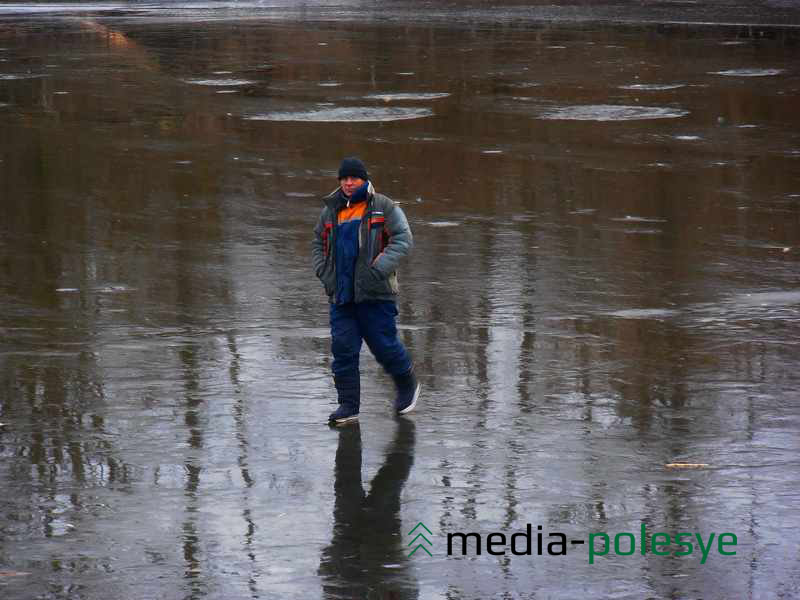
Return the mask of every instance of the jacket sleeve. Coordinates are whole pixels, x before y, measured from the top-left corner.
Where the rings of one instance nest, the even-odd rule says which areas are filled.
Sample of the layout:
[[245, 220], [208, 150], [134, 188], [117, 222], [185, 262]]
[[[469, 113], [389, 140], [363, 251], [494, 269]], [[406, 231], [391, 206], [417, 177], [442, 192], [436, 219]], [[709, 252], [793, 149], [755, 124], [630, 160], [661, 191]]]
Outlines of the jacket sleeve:
[[323, 237], [324, 225], [324, 218], [326, 209], [323, 209], [314, 229], [314, 234], [311, 245], [312, 247], [312, 264], [316, 276], [320, 278], [325, 262]]
[[386, 216], [386, 226], [389, 236], [388, 244], [380, 255], [374, 260], [372, 266], [382, 274], [387, 277], [396, 270], [401, 260], [410, 253], [413, 245], [413, 236], [405, 214], [399, 206], [394, 204]]

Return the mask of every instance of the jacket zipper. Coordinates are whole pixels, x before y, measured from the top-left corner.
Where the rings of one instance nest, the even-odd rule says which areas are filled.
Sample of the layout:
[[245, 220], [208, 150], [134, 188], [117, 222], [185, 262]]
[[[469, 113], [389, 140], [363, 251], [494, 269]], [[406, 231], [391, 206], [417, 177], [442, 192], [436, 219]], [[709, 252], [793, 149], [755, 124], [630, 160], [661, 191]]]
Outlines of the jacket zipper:
[[[372, 210], [373, 198], [371, 195], [367, 200], [367, 206], [359, 228], [359, 259], [361, 256], [361, 250], [363, 246], [363, 238], [365, 227], [367, 231], [367, 258], [363, 261], [369, 266], [371, 266], [371, 239], [369, 235], [369, 229], [365, 223], [368, 225]], [[338, 288], [338, 281], [336, 273], [336, 263], [335, 259], [336, 245], [336, 231], [338, 223], [339, 213], [342, 208], [337, 208], [333, 213], [333, 222], [331, 232], [331, 243], [329, 256], [331, 260], [334, 277], [334, 303], [336, 303], [336, 299]], [[354, 272], [354, 297], [358, 299], [358, 292], [356, 288], [358, 280]], [[349, 208], [349, 199], [347, 205]]]

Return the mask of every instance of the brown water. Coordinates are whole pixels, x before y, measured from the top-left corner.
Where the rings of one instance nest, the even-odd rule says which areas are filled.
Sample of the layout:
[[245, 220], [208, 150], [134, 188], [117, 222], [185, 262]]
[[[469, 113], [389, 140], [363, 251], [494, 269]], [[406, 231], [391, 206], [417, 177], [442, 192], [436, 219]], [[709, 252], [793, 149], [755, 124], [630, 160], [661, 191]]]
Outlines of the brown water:
[[[271, 599], [704, 598], [800, 598], [799, 514], [800, 166], [800, 29], [747, 24], [798, 22], [790, 2], [759, 5], [636, 5], [511, 7], [493, 12], [477, 6], [411, 5], [318, 5], [282, 10], [256, 5], [215, 10], [209, 5], [61, 6], [62, 15], [0, 6], [0, 597], [11, 599], [267, 598]], [[333, 432], [323, 423], [333, 404], [326, 302], [310, 267], [310, 233], [342, 155], [364, 157], [377, 189], [402, 202], [417, 243], [401, 274], [401, 336], [415, 357], [424, 387], [420, 408], [410, 420], [391, 415], [391, 381], [365, 356], [361, 426]], [[587, 545], [570, 547], [566, 556], [447, 556], [448, 532], [522, 532], [528, 523], [581, 540], [593, 532], [725, 532], [738, 535], [737, 556], [604, 556], [590, 564]], [[407, 533], [421, 520], [432, 532], [432, 556], [409, 553]], [[707, 464], [697, 469], [667, 468], [674, 461]]]

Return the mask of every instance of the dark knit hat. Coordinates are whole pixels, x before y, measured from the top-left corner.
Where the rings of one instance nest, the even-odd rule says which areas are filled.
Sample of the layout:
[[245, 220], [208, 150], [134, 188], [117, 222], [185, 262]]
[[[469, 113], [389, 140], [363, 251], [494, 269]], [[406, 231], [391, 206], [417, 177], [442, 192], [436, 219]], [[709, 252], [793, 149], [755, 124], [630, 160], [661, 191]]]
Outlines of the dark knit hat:
[[368, 174], [364, 163], [359, 159], [355, 157], [350, 157], [343, 159], [338, 172], [338, 180], [350, 176], [361, 178], [364, 180], [368, 180]]

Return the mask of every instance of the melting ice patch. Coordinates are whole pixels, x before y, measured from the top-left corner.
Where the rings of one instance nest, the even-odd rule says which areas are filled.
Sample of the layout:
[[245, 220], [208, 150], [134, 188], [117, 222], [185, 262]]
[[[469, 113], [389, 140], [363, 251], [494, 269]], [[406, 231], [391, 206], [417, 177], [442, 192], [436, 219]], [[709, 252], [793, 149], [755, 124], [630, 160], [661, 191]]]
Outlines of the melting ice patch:
[[103, 286], [96, 286], [91, 289], [92, 292], [99, 293], [109, 294], [127, 292], [136, 290], [136, 288], [131, 288], [125, 285], [107, 285]]
[[631, 319], [655, 319], [666, 318], [675, 315], [676, 311], [668, 309], [626, 309], [607, 313], [609, 316]]
[[[90, 288], [90, 292], [108, 294], [127, 292], [136, 290], [136, 288], [131, 288], [125, 285], [106, 285], [104, 286], [97, 286]], [[70, 287], [61, 287], [54, 290], [58, 293], [78, 293], [81, 289]]]
[[734, 297], [734, 301], [747, 304], [768, 305], [789, 305], [800, 304], [800, 290], [790, 290], [788, 291], [782, 291], [762, 292], [739, 294]]
[[656, 91], [671, 90], [685, 87], [685, 84], [633, 84], [629, 85], [620, 86], [621, 89], [641, 91]]
[[181, 80], [186, 83], [194, 85], [213, 86], [221, 86], [226, 87], [251, 85], [256, 83], [255, 81], [242, 79], [221, 78], [219, 79], [189, 79]]
[[583, 105], [557, 108], [543, 114], [538, 118], [553, 120], [609, 121], [623, 121], [653, 119], [678, 118], [688, 115], [690, 111], [665, 107], [634, 106], [618, 105]]
[[784, 69], [734, 69], [730, 70], [726, 70], [708, 73], [717, 75], [726, 76], [754, 77], [773, 76], [778, 75], [784, 72]]
[[386, 93], [384, 94], [370, 94], [364, 97], [367, 99], [382, 100], [386, 102], [393, 101], [422, 100], [433, 100], [448, 97], [450, 93]]
[[627, 216], [616, 218], [611, 218], [612, 221], [622, 222], [645, 223], [664, 223], [667, 221], [665, 219], [657, 218], [652, 218], [629, 215], [625, 215]]
[[12, 80], [16, 80], [33, 79], [47, 77], [49, 76], [46, 74], [38, 74], [23, 73], [19, 74], [0, 74], [0, 80], [6, 80], [4, 81]]
[[333, 108], [307, 111], [287, 112], [273, 112], [245, 117], [248, 120], [283, 121], [318, 122], [384, 122], [415, 119], [432, 116], [434, 112], [426, 108], [372, 107], [339, 107]]

